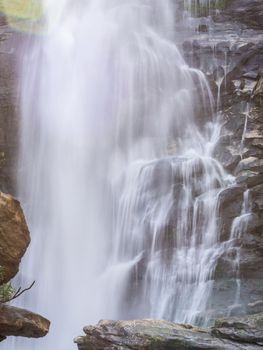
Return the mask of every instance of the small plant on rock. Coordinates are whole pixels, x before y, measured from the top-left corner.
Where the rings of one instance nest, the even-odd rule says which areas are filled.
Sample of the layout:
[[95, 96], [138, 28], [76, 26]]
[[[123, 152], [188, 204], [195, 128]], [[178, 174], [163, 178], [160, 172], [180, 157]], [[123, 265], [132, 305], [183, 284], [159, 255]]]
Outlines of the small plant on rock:
[[4, 303], [11, 299], [14, 295], [15, 294], [15, 290], [12, 286], [11, 283], [4, 283], [2, 282], [4, 278], [4, 269], [1, 265], [0, 267], [0, 302]]
[[15, 299], [21, 295], [26, 291], [27, 291], [32, 288], [35, 283], [35, 281], [27, 288], [23, 289], [23, 291], [21, 287], [16, 290], [17, 289], [14, 289], [10, 282], [6, 283], [3, 283], [4, 277], [4, 269], [1, 265], [0, 268], [0, 303], [6, 303], [11, 301]]

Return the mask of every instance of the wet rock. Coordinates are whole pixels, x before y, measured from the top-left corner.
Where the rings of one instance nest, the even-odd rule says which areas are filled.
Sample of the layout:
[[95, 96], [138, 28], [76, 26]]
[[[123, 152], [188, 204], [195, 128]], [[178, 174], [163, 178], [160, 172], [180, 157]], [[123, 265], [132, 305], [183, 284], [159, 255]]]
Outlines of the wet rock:
[[208, 26], [205, 24], [200, 24], [198, 28], [198, 31], [201, 32], [208, 32]]
[[[233, 338], [237, 337], [239, 341], [233, 341], [230, 339], [222, 339], [226, 328], [225, 323], [218, 321], [217, 327], [212, 330], [208, 329], [203, 329], [187, 325], [176, 324], [168, 321], [148, 320], [120, 321], [101, 321], [95, 326], [89, 326], [84, 328], [85, 336], [75, 338], [75, 342], [78, 346], [79, 350], [156, 350], [189, 350], [208, 349], [212, 350], [260, 349], [260, 345], [257, 344], [258, 339], [262, 339], [257, 333], [252, 338], [252, 331], [257, 331], [263, 328], [259, 321], [253, 321], [248, 317], [246, 322], [241, 319], [246, 328], [246, 338], [239, 334], [238, 324], [234, 323], [231, 330], [234, 334]], [[242, 341], [247, 338], [249, 342]], [[260, 315], [256, 318], [260, 321]], [[231, 318], [228, 324], [231, 324]], [[221, 328], [223, 324], [224, 328]]]
[[263, 174], [259, 174], [255, 172], [250, 171], [246, 171], [239, 174], [236, 179], [237, 184], [247, 186], [248, 188], [252, 188], [259, 185], [263, 184]]
[[243, 171], [249, 171], [253, 172], [262, 173], [263, 171], [263, 159], [259, 159], [255, 157], [248, 157], [250, 158], [243, 159], [240, 161], [235, 171], [238, 174]]
[[3, 274], [1, 282], [6, 282], [15, 276], [18, 271], [20, 262], [30, 242], [30, 238], [28, 228], [25, 219], [24, 215], [19, 202], [9, 195], [4, 194], [0, 192], [0, 265], [3, 269]]
[[256, 344], [261, 345], [263, 344], [263, 313], [252, 315], [241, 317], [236, 317], [223, 319], [215, 321], [215, 326], [212, 330], [212, 335], [225, 339], [229, 339], [234, 341], [241, 342]]
[[254, 187], [250, 190], [250, 191], [253, 202], [254, 203], [256, 207], [256, 211], [258, 212], [259, 217], [263, 218], [263, 185], [259, 185]]
[[18, 144], [19, 140], [18, 133], [17, 102], [17, 73], [16, 69], [17, 65], [16, 61], [19, 45], [17, 44], [20, 40], [20, 36], [18, 32], [14, 32], [9, 28], [4, 19], [0, 13], [0, 152], [3, 156], [4, 161], [0, 165], [0, 190], [5, 192], [14, 194], [15, 190], [16, 172], [16, 167], [15, 167], [17, 156]]
[[263, 76], [261, 76], [257, 83], [253, 92], [253, 97], [255, 101], [259, 106], [263, 106]]
[[235, 208], [235, 203], [242, 201], [243, 197], [244, 190], [243, 187], [239, 186], [233, 186], [223, 190], [219, 193], [218, 202], [218, 210], [219, 216], [223, 216], [224, 217], [226, 216], [235, 217], [239, 215], [241, 207], [239, 204], [237, 208]]
[[222, 147], [222, 145], [219, 145], [219, 146], [216, 150], [215, 156], [218, 161], [222, 164], [225, 169], [231, 172], [233, 172], [239, 163], [241, 159], [240, 153], [235, 149], [232, 147]]
[[263, 220], [256, 214], [252, 213], [248, 215], [246, 225], [246, 236], [248, 236], [250, 234], [258, 234], [262, 232], [263, 232]]
[[156, 194], [154, 195], [156, 196], [160, 196], [167, 193], [167, 192], [171, 191], [172, 184], [173, 178], [171, 161], [168, 157], [167, 159], [162, 159], [155, 162], [149, 165], [147, 173], [144, 173], [147, 175], [148, 179], [146, 186], [146, 191], [147, 189], [150, 191]]
[[235, 304], [228, 307], [228, 312], [229, 316], [237, 316], [244, 315], [246, 314], [246, 310], [244, 306], [245, 305], [239, 304]]
[[250, 314], [263, 313], [263, 300], [259, 300], [253, 303], [250, 303], [248, 304], [246, 309], [248, 314]]
[[41, 316], [26, 310], [3, 304], [0, 304], [0, 337], [13, 336], [18, 336], [32, 338], [37, 338], [45, 336], [48, 333], [50, 324], [48, 320]]
[[219, 227], [220, 237], [221, 241], [227, 241], [230, 237], [232, 223], [235, 217], [239, 216], [241, 212], [243, 199], [244, 188], [240, 186], [232, 186], [220, 192], [218, 196], [218, 205], [217, 214], [219, 223]]
[[240, 262], [239, 273], [241, 278], [252, 279], [257, 279], [262, 281], [263, 283], [263, 277], [262, 279], [263, 273], [262, 267], [263, 257], [263, 246], [262, 244], [256, 247], [245, 248], [245, 247], [240, 249]]
[[0, 342], [6, 339], [6, 337], [5, 336], [1, 336], [0, 334]]
[[263, 16], [263, 4], [261, 0], [249, 0], [251, 1], [243, 0], [232, 0], [227, 2], [227, 6], [225, 10], [225, 14], [231, 16], [232, 20], [237, 20], [243, 23], [252, 28], [259, 28], [259, 29], [263, 28], [263, 24], [262, 20]]

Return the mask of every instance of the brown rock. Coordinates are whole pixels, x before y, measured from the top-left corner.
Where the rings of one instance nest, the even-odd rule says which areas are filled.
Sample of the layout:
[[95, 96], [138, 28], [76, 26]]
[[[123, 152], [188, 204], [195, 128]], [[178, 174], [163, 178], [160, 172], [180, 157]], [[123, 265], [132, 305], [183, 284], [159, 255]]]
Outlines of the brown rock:
[[15, 276], [18, 271], [20, 262], [30, 242], [30, 237], [29, 232], [22, 209], [19, 202], [9, 195], [4, 194], [0, 192], [0, 265], [3, 269], [3, 274], [1, 284], [8, 281]]
[[45, 336], [49, 330], [50, 322], [43, 317], [39, 315], [26, 310], [3, 304], [0, 304], [0, 337], [11, 336], [19, 336], [31, 338], [37, 338]]

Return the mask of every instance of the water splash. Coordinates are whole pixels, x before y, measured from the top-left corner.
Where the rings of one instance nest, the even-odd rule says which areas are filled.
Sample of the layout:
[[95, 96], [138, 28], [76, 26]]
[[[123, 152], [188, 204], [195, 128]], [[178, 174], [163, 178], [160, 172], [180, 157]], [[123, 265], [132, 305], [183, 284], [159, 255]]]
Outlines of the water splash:
[[245, 144], [245, 140], [247, 131], [248, 123], [248, 119], [250, 115], [251, 111], [251, 107], [250, 103], [246, 103], [246, 105], [244, 113], [243, 113], [245, 117], [244, 129], [243, 130], [241, 142], [240, 147], [240, 152], [241, 160], [243, 157], [244, 150]]
[[236, 292], [235, 296], [234, 305], [238, 304], [240, 300], [241, 285], [240, 270], [240, 253], [241, 247], [238, 245], [236, 245], [236, 240], [240, 240], [247, 232], [248, 225], [252, 214], [252, 211], [250, 195], [250, 190], [246, 190], [243, 195], [243, 201], [241, 215], [235, 218], [232, 224], [230, 238], [229, 242], [231, 247], [234, 247], [234, 252], [235, 252], [232, 266], [235, 273], [236, 279]]

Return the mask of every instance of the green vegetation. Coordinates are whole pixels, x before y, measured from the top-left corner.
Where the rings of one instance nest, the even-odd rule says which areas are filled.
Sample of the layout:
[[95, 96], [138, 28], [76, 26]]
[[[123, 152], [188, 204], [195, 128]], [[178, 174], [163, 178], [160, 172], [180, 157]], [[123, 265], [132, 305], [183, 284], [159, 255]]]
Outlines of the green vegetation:
[[3, 267], [0, 266], [0, 302], [4, 303], [10, 301], [8, 300], [12, 299], [15, 294], [15, 290], [12, 286], [11, 283], [2, 283], [2, 282], [4, 278], [4, 271]]

